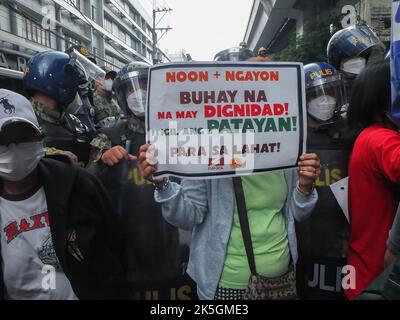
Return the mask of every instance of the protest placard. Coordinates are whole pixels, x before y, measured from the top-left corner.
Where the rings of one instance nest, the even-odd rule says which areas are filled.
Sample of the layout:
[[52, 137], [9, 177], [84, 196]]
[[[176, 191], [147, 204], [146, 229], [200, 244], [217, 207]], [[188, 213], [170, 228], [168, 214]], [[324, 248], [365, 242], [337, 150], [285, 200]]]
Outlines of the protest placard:
[[167, 175], [190, 178], [211, 178], [260, 172], [297, 166], [298, 157], [305, 152], [306, 134], [306, 119], [303, 66], [299, 63], [261, 63], [257, 62], [229, 63], [209, 63], [169, 64], [150, 67], [146, 127], [148, 143], [155, 145], [153, 150], [158, 162], [155, 177]]

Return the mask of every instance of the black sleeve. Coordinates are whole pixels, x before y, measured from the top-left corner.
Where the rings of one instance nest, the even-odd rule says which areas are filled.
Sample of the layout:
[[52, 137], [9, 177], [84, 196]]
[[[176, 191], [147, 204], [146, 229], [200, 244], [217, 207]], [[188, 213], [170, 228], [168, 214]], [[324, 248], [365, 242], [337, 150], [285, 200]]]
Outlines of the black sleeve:
[[104, 238], [106, 240], [106, 244], [110, 247], [111, 251], [116, 254], [117, 258], [120, 260], [124, 267], [126, 267], [125, 255], [126, 245], [126, 237], [123, 230], [121, 221], [111, 203], [110, 197], [99, 179], [95, 176], [82, 170], [82, 173], [86, 176], [85, 178], [90, 180], [90, 186], [89, 190], [91, 204], [95, 207], [93, 211], [96, 212], [97, 218], [96, 220], [100, 223]]
[[84, 236], [90, 245], [87, 249], [88, 262], [91, 266], [92, 273], [91, 277], [102, 278], [92, 286], [97, 288], [105, 294], [101, 294], [101, 300], [104, 296], [107, 299], [125, 299], [127, 296], [127, 267], [126, 238], [121, 221], [112, 207], [109, 197], [100, 181], [96, 177], [82, 169], [79, 174], [79, 178], [77, 182], [80, 186], [80, 190], [76, 189], [80, 194], [80, 202], [85, 211], [86, 222], [83, 223], [87, 229], [80, 229], [85, 234]]
[[387, 243], [388, 248], [396, 255], [400, 255], [400, 206], [399, 206], [392, 226]]

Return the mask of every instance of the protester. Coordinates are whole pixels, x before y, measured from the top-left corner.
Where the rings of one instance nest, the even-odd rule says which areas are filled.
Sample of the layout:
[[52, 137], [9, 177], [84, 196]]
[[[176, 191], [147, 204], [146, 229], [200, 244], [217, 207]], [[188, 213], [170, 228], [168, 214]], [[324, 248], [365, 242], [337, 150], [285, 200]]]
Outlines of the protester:
[[[188, 273], [197, 283], [199, 297], [203, 299], [221, 299], [242, 298], [250, 276], [249, 266], [243, 244], [236, 205], [234, 199], [234, 191], [231, 179], [194, 180], [182, 180], [181, 185], [165, 179], [155, 182], [151, 177], [156, 168], [147, 161], [146, 156], [149, 145], [143, 145], [140, 150], [139, 167], [143, 177], [156, 184], [155, 200], [162, 204], [163, 215], [168, 222], [175, 226], [192, 232]], [[320, 164], [317, 154], [304, 154], [299, 160], [299, 181], [295, 170], [280, 170], [242, 178], [249, 217], [249, 221], [258, 273], [268, 277], [279, 277], [288, 272], [291, 259], [296, 265], [297, 253], [294, 220], [303, 220], [309, 216], [317, 200], [317, 194], [312, 185], [320, 173]]]
[[[198, 296], [202, 299], [215, 299], [220, 300], [243, 299], [250, 275], [250, 268], [242, 236], [241, 226], [239, 222], [238, 209], [235, 203], [235, 195], [238, 191], [233, 185], [232, 179], [228, 178], [205, 180], [191, 180], [183, 179], [180, 184], [171, 181], [167, 178], [155, 182], [151, 177], [157, 168], [148, 161], [146, 153], [149, 149], [150, 145], [143, 145], [140, 150], [139, 161], [139, 168], [142, 176], [156, 185], [155, 200], [161, 204], [164, 218], [173, 225], [192, 232], [189, 263], [187, 272], [197, 284]], [[291, 263], [296, 267], [297, 257], [297, 248], [294, 224], [294, 220], [303, 220], [310, 214], [318, 197], [313, 185], [320, 172], [320, 163], [317, 154], [303, 154], [299, 162], [299, 176], [294, 169], [274, 171], [257, 175], [245, 176], [241, 178], [243, 186], [257, 273], [265, 277], [276, 278], [276, 282], [282, 282], [284, 277], [291, 272]], [[253, 55], [246, 49], [235, 48], [225, 50], [216, 55], [215, 61], [241, 61], [250, 59]], [[256, 57], [265, 61], [269, 61], [264, 57]]]
[[4, 108], [12, 108], [12, 113], [0, 112], [0, 191], [1, 255], [2, 264], [0, 281], [1, 293], [5, 299], [116, 299], [125, 297], [125, 277], [123, 257], [124, 249], [120, 227], [103, 187], [95, 177], [73, 164], [65, 156], [64, 161], [44, 158], [43, 135], [30, 103], [25, 97], [7, 90], [0, 89], [0, 105]]
[[388, 234], [392, 224], [399, 201], [400, 167], [400, 137], [397, 129], [388, 116], [391, 105], [390, 72], [390, 66], [388, 61], [374, 63], [361, 72], [354, 85], [353, 94], [351, 98], [348, 114], [349, 125], [360, 133], [355, 143], [349, 162], [349, 209], [351, 228], [348, 257], [348, 264], [354, 267], [356, 272], [356, 286], [345, 290], [346, 295], [349, 299], [353, 299], [366, 288], [369, 283], [384, 270], [384, 256]]

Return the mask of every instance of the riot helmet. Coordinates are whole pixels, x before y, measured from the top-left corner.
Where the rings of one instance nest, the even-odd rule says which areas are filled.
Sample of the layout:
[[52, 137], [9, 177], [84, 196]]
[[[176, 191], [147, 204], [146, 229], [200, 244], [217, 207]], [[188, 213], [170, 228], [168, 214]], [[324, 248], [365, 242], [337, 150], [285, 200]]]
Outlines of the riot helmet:
[[253, 51], [248, 48], [244, 47], [240, 46], [242, 47], [235, 47], [223, 50], [216, 54], [214, 58], [214, 61], [245, 61], [252, 57], [254, 57], [254, 55]]
[[73, 101], [78, 91], [78, 86], [82, 80], [82, 74], [76, 65], [73, 65], [68, 54], [62, 52], [46, 51], [37, 54], [29, 60], [24, 70], [23, 84], [30, 97], [36, 92], [43, 93], [56, 101], [59, 106], [65, 107]]
[[336, 119], [340, 119], [340, 110], [346, 105], [346, 101], [344, 85], [339, 72], [330, 64], [322, 62], [308, 64], [304, 67], [306, 88], [306, 94], [307, 112], [311, 117], [320, 123], [334, 122]]
[[143, 119], [145, 115], [145, 111], [147, 99], [147, 88], [149, 67], [150, 65], [144, 62], [134, 61], [124, 66], [118, 73], [116, 78], [115, 78], [113, 87], [119, 106], [126, 116], [132, 114], [139, 118]]
[[328, 43], [327, 50], [328, 62], [346, 76], [350, 78], [356, 77], [367, 64], [382, 60], [384, 56], [385, 46], [371, 28], [367, 25], [361, 25], [357, 26], [353, 26], [340, 30], [333, 35]]

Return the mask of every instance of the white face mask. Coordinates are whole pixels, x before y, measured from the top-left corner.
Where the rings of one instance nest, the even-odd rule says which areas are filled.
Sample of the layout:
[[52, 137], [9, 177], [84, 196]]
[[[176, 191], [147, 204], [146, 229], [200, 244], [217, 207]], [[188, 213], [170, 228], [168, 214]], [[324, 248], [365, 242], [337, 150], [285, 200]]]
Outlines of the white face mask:
[[111, 79], [106, 79], [108, 80], [104, 80], [103, 84], [104, 90], [108, 91], [109, 92], [113, 91], [112, 90], [113, 84], [113, 80]]
[[0, 146], [0, 177], [6, 180], [11, 181], [19, 181], [23, 179], [29, 175], [37, 166], [40, 160], [44, 157], [43, 141], [38, 142], [31, 142], [15, 144], [13, 143], [7, 146]]
[[336, 108], [336, 100], [334, 97], [328, 96], [320, 96], [308, 102], [308, 113], [317, 119], [322, 120], [320, 121], [325, 121], [329, 120], [333, 116], [335, 108]]
[[145, 109], [147, 97], [147, 93], [146, 90], [140, 89], [135, 92], [130, 94], [127, 98], [127, 103], [129, 108], [133, 113], [135, 115], [139, 117], [144, 117], [145, 115]]
[[366, 59], [361, 57], [357, 57], [349, 60], [344, 63], [343, 64], [342, 70], [345, 72], [357, 75], [360, 74], [366, 65]]

